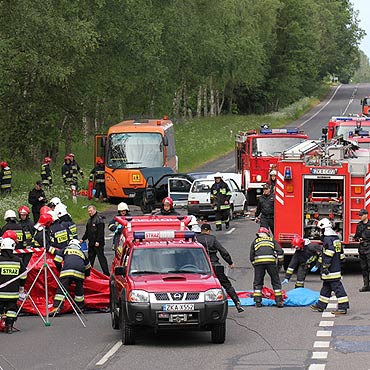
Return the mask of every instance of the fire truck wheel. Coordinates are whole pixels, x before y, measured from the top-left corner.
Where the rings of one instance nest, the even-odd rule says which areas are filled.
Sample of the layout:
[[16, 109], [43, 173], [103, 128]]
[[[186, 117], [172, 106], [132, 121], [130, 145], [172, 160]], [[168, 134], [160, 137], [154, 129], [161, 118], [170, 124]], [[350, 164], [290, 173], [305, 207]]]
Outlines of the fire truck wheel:
[[110, 311], [112, 328], [116, 330], [118, 330], [120, 325], [119, 324], [119, 317], [117, 313], [117, 307], [116, 303], [114, 299], [114, 295], [111, 289], [110, 290]]
[[134, 327], [128, 324], [124, 317], [124, 315], [121, 308], [121, 318], [120, 322], [121, 332], [121, 339], [123, 344], [126, 345], [133, 345], [135, 342], [134, 331]]
[[211, 332], [211, 339], [212, 343], [219, 344], [221, 344], [225, 342], [226, 332], [226, 323], [222, 323], [220, 324], [216, 324], [212, 327]]

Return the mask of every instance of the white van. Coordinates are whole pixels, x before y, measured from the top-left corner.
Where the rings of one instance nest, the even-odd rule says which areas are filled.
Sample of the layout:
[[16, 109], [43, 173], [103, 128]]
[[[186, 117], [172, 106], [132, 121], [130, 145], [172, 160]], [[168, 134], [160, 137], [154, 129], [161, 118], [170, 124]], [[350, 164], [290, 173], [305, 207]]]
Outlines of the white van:
[[[198, 217], [200, 216], [211, 217], [215, 215], [215, 212], [210, 203], [210, 190], [214, 182], [214, 178], [213, 175], [208, 175], [207, 178], [201, 179], [196, 179], [191, 186], [188, 198], [187, 212]], [[234, 218], [236, 214], [244, 214], [244, 212], [247, 208], [247, 202], [245, 196], [237, 182], [232, 178], [228, 178], [226, 173], [223, 173], [223, 179], [229, 187], [232, 194], [230, 201], [230, 219]], [[234, 176], [239, 174], [230, 174]]]

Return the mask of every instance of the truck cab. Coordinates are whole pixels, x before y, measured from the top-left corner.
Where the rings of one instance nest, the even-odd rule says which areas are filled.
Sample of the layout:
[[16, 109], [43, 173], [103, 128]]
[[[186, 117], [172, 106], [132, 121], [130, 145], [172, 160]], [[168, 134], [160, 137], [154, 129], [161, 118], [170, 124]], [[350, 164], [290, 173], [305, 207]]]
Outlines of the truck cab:
[[211, 339], [213, 343], [221, 343], [225, 341], [228, 306], [227, 295], [218, 280], [214, 272], [207, 253], [203, 246], [195, 241], [195, 234], [186, 227], [191, 218], [186, 216], [155, 216], [121, 217], [116, 216], [116, 220], [123, 226], [118, 247], [113, 261], [110, 279], [110, 309], [113, 329], [121, 329], [122, 343], [127, 344], [134, 344], [138, 328], [148, 328], [156, 332], [163, 329], [186, 330], [202, 330], [211, 332]]
[[366, 116], [370, 116], [370, 96], [366, 96], [368, 97], [364, 97], [361, 101], [362, 114]]

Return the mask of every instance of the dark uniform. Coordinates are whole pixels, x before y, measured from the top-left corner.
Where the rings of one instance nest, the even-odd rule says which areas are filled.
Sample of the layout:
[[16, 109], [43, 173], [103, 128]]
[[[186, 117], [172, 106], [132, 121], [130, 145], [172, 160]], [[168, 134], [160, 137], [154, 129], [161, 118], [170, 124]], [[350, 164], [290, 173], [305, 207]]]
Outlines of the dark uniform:
[[[228, 265], [234, 265], [231, 257], [227, 250], [224, 248], [214, 235], [201, 233], [196, 235], [196, 240], [204, 246], [210, 258], [213, 267], [221, 266], [217, 253], [219, 252], [221, 256]], [[239, 312], [244, 311], [241, 307], [240, 302], [235, 290], [230, 281], [223, 271], [223, 269], [214, 269], [216, 275], [222, 286], [226, 291], [230, 297], [233, 301]]]
[[50, 253], [55, 254], [57, 250], [61, 250], [65, 249], [68, 245], [68, 244], [71, 239], [70, 233], [68, 227], [67, 227], [62, 224], [61, 224], [59, 220], [57, 220], [52, 223], [49, 228], [50, 236], [50, 242], [51, 246], [49, 250]]
[[10, 283], [8, 282], [24, 273], [26, 269], [22, 261], [17, 255], [13, 254], [13, 249], [4, 249], [4, 243], [10, 239], [3, 239], [0, 258], [0, 286], [8, 284], [0, 288], [0, 315], [5, 314], [6, 333], [12, 333], [13, 329], [13, 324], [16, 319], [17, 307], [17, 302], [19, 298], [19, 293], [20, 287], [24, 287], [27, 276], [26, 274]]
[[370, 219], [365, 223], [361, 221], [357, 224], [356, 231], [354, 238], [356, 241], [360, 241], [358, 248], [360, 264], [363, 278], [363, 286], [360, 290], [361, 292], [366, 291], [370, 291], [369, 277], [370, 273]]
[[262, 194], [259, 199], [258, 202], [255, 215], [258, 218], [260, 218], [260, 225], [261, 227], [265, 227], [270, 229], [273, 234], [274, 232], [274, 194], [271, 190], [268, 184], [263, 187], [265, 188], [267, 186], [268, 189], [270, 189], [270, 194]]
[[22, 227], [16, 220], [10, 219], [12, 220], [8, 220], [1, 230], [0, 235], [3, 235], [5, 231], [10, 230], [14, 231], [17, 235], [17, 242], [15, 248], [16, 249], [22, 249], [24, 248], [23, 243], [23, 232]]
[[282, 249], [278, 243], [271, 237], [261, 232], [252, 243], [250, 250], [250, 260], [254, 268], [254, 281], [253, 285], [254, 289], [253, 297], [257, 307], [260, 307], [262, 303], [262, 290], [264, 283], [264, 279], [266, 271], [270, 276], [275, 295], [275, 300], [278, 307], [283, 307], [281, 284], [279, 277], [278, 266], [283, 263], [284, 254]]
[[[101, 267], [103, 272], [107, 276], [109, 276], [108, 262], [104, 254], [105, 239], [104, 238], [104, 222], [100, 215], [96, 212], [93, 216], [91, 216], [86, 225], [86, 229], [84, 234], [82, 238], [83, 241], [88, 240], [88, 255], [92, 268], [94, 265], [95, 259], [97, 255]], [[99, 246], [95, 246], [95, 243], [99, 243]]]
[[[34, 222], [29, 218], [28, 214], [25, 220], [21, 219], [20, 218], [19, 223], [21, 226], [23, 234], [23, 248], [27, 248], [32, 247], [34, 246], [33, 241], [33, 236], [35, 232], [34, 226]], [[23, 262], [25, 266], [26, 267], [27, 267], [29, 262], [32, 257], [32, 253], [24, 253], [22, 257]]]
[[36, 187], [30, 191], [28, 197], [28, 202], [32, 205], [31, 209], [32, 209], [33, 218], [35, 223], [37, 222], [40, 216], [40, 209], [45, 205], [47, 201], [46, 198], [45, 193], [41, 187], [42, 185], [41, 181], [39, 181], [35, 184], [40, 188], [38, 190]]
[[98, 164], [91, 170], [89, 180], [90, 181], [95, 183], [95, 190], [96, 190], [95, 194], [95, 198], [99, 198], [101, 195], [104, 199], [108, 196], [106, 195], [105, 180], [105, 173], [104, 164]]
[[47, 187], [53, 186], [52, 185], [52, 174], [49, 163], [43, 163], [41, 166], [41, 172], [40, 170], [42, 184]]
[[151, 214], [156, 215], [173, 216], [181, 215], [172, 207], [169, 210], [165, 210], [163, 204], [162, 205], [159, 211], [156, 211]]
[[[332, 292], [334, 292], [338, 301], [338, 310], [343, 311], [342, 313], [345, 313], [349, 307], [349, 301], [341, 280], [341, 261], [343, 254], [342, 245], [338, 236], [332, 229], [329, 229], [331, 235], [324, 235], [322, 239], [323, 245], [322, 255], [319, 259], [321, 263], [321, 279], [323, 280], [323, 284], [320, 293], [319, 299], [316, 305], [310, 307], [318, 311], [323, 311], [327, 306]], [[325, 233], [329, 234], [328, 229], [325, 229]]]
[[[75, 293], [74, 300], [77, 306], [81, 308], [84, 306], [84, 293], [83, 284], [85, 277], [90, 275], [91, 266], [89, 260], [82, 251], [77, 240], [76, 243], [71, 243], [63, 250], [57, 251], [54, 260], [55, 264], [60, 272], [59, 280], [66, 291], [73, 282], [75, 283]], [[65, 295], [59, 284], [54, 299], [53, 307], [56, 308], [61, 307], [65, 299]]]
[[71, 158], [67, 157], [65, 157], [65, 160], [61, 170], [62, 174], [62, 178], [65, 185], [69, 188], [73, 185], [77, 186], [77, 181], [76, 183], [74, 177], [73, 173], [73, 169], [72, 165]]
[[229, 215], [230, 217], [230, 199], [232, 195], [228, 185], [220, 178], [220, 182], [215, 182], [212, 186], [210, 192], [211, 203], [215, 212], [216, 230], [222, 230], [222, 222], [225, 222], [226, 229], [228, 229], [230, 220]]
[[80, 174], [83, 179], [84, 177], [84, 175], [82, 170], [77, 162], [76, 162], [73, 157], [71, 163], [72, 171], [73, 183], [76, 187], [77, 190], [78, 188], [78, 174]]
[[1, 162], [0, 181], [0, 188], [1, 194], [9, 194], [12, 192], [11, 191], [12, 171], [6, 162]]

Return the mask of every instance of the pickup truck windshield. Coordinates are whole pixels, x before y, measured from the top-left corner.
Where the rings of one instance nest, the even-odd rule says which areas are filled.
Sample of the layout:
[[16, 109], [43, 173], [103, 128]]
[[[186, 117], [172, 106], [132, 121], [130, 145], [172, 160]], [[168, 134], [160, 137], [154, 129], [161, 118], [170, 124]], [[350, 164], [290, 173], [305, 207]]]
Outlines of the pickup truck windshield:
[[132, 275], [164, 273], [193, 273], [210, 275], [212, 273], [210, 265], [203, 249], [199, 248], [179, 248], [155, 248], [135, 249], [133, 252], [130, 264], [129, 274]]
[[148, 167], [162, 167], [164, 163], [164, 156], [162, 136], [157, 133], [145, 133], [140, 132], [136, 133], [121, 133], [111, 134], [109, 137], [107, 159], [107, 166], [114, 169], [128, 169]]

